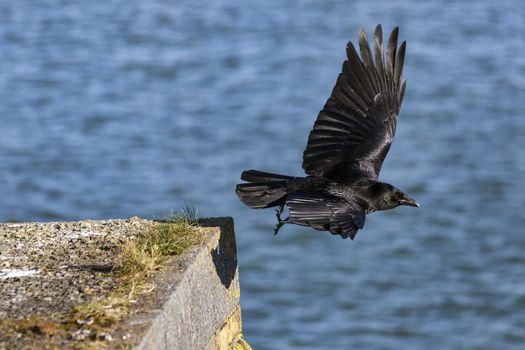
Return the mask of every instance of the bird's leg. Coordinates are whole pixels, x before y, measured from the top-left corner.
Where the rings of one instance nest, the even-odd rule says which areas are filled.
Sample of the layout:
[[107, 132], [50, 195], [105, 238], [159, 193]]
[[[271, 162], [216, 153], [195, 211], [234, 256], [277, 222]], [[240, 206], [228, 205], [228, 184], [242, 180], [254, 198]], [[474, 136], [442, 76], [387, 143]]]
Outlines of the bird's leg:
[[281, 214], [283, 213], [284, 209], [284, 204], [282, 205], [280, 205], [279, 209], [275, 209], [276, 213], [276, 215], [278, 222], [282, 222], [283, 220], [281, 218]]
[[284, 205], [281, 205], [279, 209], [275, 209], [278, 222], [274, 229], [274, 235], [277, 235], [278, 232], [283, 225], [287, 222], [288, 218], [282, 220], [281, 215], [282, 214], [284, 209]]

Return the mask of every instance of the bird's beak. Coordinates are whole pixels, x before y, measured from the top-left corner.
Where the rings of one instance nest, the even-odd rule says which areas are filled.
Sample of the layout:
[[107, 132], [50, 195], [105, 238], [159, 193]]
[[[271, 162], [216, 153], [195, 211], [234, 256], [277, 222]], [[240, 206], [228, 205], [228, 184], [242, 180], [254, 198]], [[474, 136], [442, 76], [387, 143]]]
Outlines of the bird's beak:
[[418, 207], [419, 208], [420, 206], [414, 199], [406, 195], [404, 195], [404, 197], [399, 201], [400, 205], [405, 205], [409, 206]]

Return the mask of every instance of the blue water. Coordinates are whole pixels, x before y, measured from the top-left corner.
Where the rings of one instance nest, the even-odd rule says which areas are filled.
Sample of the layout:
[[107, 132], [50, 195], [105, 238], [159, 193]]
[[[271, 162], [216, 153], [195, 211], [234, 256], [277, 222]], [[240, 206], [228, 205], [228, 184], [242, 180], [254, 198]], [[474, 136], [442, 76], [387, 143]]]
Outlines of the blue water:
[[[236, 220], [245, 336], [254, 349], [525, 349], [525, 7], [521, 0], [467, 1], [209, 1], [20, 1], [0, 1], [0, 221], [59, 220], [122, 218], [137, 215], [148, 218], [161, 217], [187, 202], [198, 206], [201, 216], [233, 216]], [[302, 227], [286, 226], [276, 238], [271, 234], [275, 219], [273, 211], [249, 210], [238, 201], [233, 191], [241, 170], [252, 168], [300, 176], [302, 151], [314, 119], [327, 98], [344, 59], [346, 41], [355, 39], [360, 25], [370, 33], [379, 22], [387, 33], [396, 24], [408, 43], [405, 71], [408, 87], [394, 143], [380, 177], [409, 193], [423, 205], [421, 209], [405, 208], [369, 215], [355, 242]]]

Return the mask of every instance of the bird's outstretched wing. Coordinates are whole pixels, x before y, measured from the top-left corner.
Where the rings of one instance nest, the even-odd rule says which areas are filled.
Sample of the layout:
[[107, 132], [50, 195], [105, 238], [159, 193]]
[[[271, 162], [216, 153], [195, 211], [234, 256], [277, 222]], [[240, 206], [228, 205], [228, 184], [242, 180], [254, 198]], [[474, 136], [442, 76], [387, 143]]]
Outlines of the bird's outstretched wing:
[[304, 226], [309, 226], [318, 230], [325, 230], [335, 235], [339, 235], [343, 238], [349, 238], [354, 239], [358, 230], [363, 228], [365, 220], [365, 203], [361, 203], [357, 197], [352, 201], [345, 200], [329, 195], [321, 195], [315, 192], [301, 191], [288, 195], [286, 203], [289, 209], [289, 215], [288, 222]]
[[303, 156], [303, 168], [307, 174], [334, 179], [343, 179], [356, 176], [364, 176], [376, 181], [383, 162], [392, 142], [396, 128], [396, 120], [404, 95], [407, 80], [401, 81], [402, 72], [404, 61], [406, 41], [397, 50], [398, 28], [394, 29], [389, 37], [385, 61], [382, 39], [382, 30], [379, 24], [374, 33], [374, 59], [365, 32], [360, 29], [359, 36], [360, 58], [351, 41], [347, 46], [347, 58], [330, 97], [319, 114], [309, 137], [306, 149]]

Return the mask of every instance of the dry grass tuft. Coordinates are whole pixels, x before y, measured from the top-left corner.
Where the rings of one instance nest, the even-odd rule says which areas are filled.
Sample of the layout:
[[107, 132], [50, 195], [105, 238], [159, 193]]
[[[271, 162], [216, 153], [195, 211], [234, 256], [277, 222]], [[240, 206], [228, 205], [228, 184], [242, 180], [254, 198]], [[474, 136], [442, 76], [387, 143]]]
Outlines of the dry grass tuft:
[[202, 243], [203, 239], [203, 235], [200, 231], [195, 229], [196, 223], [196, 219], [190, 217], [185, 214], [180, 214], [176, 216], [171, 215], [165, 222], [153, 224], [149, 231], [132, 240], [129, 240], [123, 247], [116, 261], [117, 270], [121, 273], [123, 277], [128, 277], [132, 280], [139, 280], [145, 277], [149, 273], [157, 269], [165, 257], [180, 254], [190, 247]]

